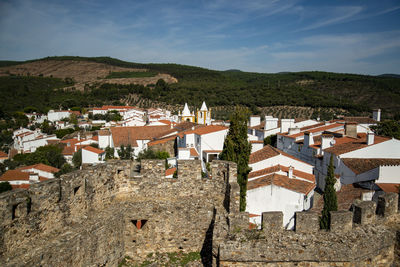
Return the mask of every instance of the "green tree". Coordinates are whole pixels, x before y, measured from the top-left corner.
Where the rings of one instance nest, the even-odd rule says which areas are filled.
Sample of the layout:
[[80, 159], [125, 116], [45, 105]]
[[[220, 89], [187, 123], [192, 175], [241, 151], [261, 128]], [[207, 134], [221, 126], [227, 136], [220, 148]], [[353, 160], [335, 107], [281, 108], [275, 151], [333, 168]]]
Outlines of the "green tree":
[[55, 177], [59, 177], [63, 174], [73, 171], [74, 169], [70, 164], [66, 163], [61, 167], [61, 168], [59, 172], [55, 173]]
[[105, 157], [106, 160], [113, 159], [114, 157], [114, 148], [112, 148], [108, 146], [105, 150], [106, 154]]
[[7, 182], [1, 182], [0, 185], [0, 193], [5, 192], [13, 189], [12, 188], [12, 187], [10, 183], [6, 181]]
[[121, 159], [126, 159], [124, 160], [131, 159], [132, 159], [132, 151], [133, 153], [132, 148], [130, 144], [126, 146], [126, 149], [124, 145], [121, 145], [119, 152], [118, 150], [118, 154], [120, 158]]
[[380, 135], [389, 137], [393, 137], [397, 139], [400, 139], [400, 121], [389, 120], [385, 120], [387, 121], [380, 122], [375, 126], [371, 126], [371, 128], [374, 132], [376, 135]]
[[80, 148], [78, 151], [73, 154], [73, 156], [72, 161], [75, 168], [79, 168], [82, 164], [82, 151]]
[[330, 221], [330, 211], [337, 211], [338, 207], [337, 200], [336, 191], [334, 187], [336, 181], [334, 175], [333, 157], [331, 154], [326, 180], [324, 192], [323, 194], [324, 204], [322, 212], [322, 216], [320, 222], [321, 229], [329, 229]]
[[264, 146], [268, 145], [275, 146], [276, 146], [277, 139], [277, 135], [275, 134], [276, 135], [271, 135], [266, 137], [265, 139], [264, 137]]
[[240, 107], [236, 107], [235, 111], [231, 117], [230, 122], [230, 126], [228, 134], [224, 142], [223, 150], [220, 155], [220, 159], [225, 160], [232, 161], [237, 163], [237, 181], [240, 187], [240, 210], [244, 212], [246, 205], [246, 200], [247, 182], [248, 174], [250, 171], [248, 164], [251, 151], [251, 145], [248, 141], [247, 136], [247, 119], [249, 115], [249, 111], [245, 108]]

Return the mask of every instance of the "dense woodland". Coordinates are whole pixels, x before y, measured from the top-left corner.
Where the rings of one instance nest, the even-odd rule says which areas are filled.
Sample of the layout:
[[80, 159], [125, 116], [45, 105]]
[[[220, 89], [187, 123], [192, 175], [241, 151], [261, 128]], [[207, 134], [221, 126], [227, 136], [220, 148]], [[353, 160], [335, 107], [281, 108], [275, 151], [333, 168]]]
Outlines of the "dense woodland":
[[[61, 80], [56, 78], [34, 77], [0, 77], [0, 99], [4, 104], [3, 111], [15, 111], [22, 110], [28, 106], [32, 106], [39, 111], [45, 111], [51, 108], [100, 105], [104, 103], [117, 103], [128, 95], [133, 93], [154, 101], [176, 104], [187, 102], [199, 107], [204, 99], [209, 106], [222, 106], [243, 105], [255, 110], [259, 107], [282, 105], [342, 108], [355, 115], [365, 112], [369, 112], [374, 108], [382, 108], [384, 116], [400, 118], [400, 79], [393, 76], [373, 76], [319, 72], [304, 72], [271, 74], [242, 72], [237, 70], [225, 71], [217, 71], [196, 67], [174, 64], [143, 64], [127, 62], [107, 57], [88, 58], [80, 57], [49, 57], [41, 60], [84, 60], [124, 67], [149, 69], [151, 76], [155, 73], [167, 73], [177, 78], [179, 82], [175, 84], [167, 84], [161, 80], [156, 84], [146, 87], [135, 85], [122, 85], [104, 84], [88, 88], [85, 92], [65, 91], [59, 88], [72, 85], [70, 79]], [[18, 62], [2, 61], [0, 66], [14, 65], [27, 62]], [[117, 78], [119, 73], [113, 73]]]

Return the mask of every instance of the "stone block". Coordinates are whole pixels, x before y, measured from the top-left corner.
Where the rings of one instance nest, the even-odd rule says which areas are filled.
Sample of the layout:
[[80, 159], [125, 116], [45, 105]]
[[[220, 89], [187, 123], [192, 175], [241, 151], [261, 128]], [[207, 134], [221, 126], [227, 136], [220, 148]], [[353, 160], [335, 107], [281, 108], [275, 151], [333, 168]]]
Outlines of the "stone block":
[[147, 177], [148, 178], [160, 179], [165, 176], [165, 160], [147, 159], [145, 160], [141, 160], [141, 174]]
[[178, 160], [177, 165], [177, 169], [178, 179], [183, 179], [188, 180], [186, 179], [194, 180], [192, 179], [199, 180], [202, 178], [201, 170], [202, 172], [201, 161], [199, 160]]
[[334, 232], [346, 232], [351, 230], [352, 229], [353, 221], [353, 213], [350, 211], [331, 211], [330, 214], [330, 230]]
[[319, 231], [320, 228], [319, 223], [319, 214], [315, 212], [296, 212], [295, 217], [296, 215], [295, 226], [295, 230], [296, 232], [307, 233], [311, 233]]
[[398, 207], [398, 194], [396, 193], [386, 193], [381, 196], [380, 195], [378, 199], [377, 210], [377, 214], [381, 216], [386, 217], [392, 216], [392, 215], [397, 213]]
[[280, 211], [273, 211], [269, 212], [263, 212], [262, 215], [262, 230], [265, 232], [272, 232], [281, 231], [283, 228], [283, 213]]
[[366, 224], [371, 223], [375, 220], [376, 204], [375, 202], [371, 201], [363, 201], [361, 202], [353, 205], [353, 222], [355, 223], [362, 224]]

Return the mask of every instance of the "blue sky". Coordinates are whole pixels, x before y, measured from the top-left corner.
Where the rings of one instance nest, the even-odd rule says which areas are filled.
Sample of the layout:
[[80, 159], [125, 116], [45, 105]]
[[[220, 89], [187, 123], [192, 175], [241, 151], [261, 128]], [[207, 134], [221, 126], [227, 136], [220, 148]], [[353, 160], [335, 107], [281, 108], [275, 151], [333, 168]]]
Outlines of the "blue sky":
[[269, 72], [316, 70], [365, 74], [400, 73], [400, 1], [338, 1], [220, 0], [213, 1], [199, 0], [176, 0], [106, 1], [84, 0], [80, 1], [68, 0], [0, 0], [0, 60], [25, 60], [57, 55], [92, 56], [109, 56], [133, 62], [175, 63], [199, 66], [217, 70], [240, 69], [244, 71]]

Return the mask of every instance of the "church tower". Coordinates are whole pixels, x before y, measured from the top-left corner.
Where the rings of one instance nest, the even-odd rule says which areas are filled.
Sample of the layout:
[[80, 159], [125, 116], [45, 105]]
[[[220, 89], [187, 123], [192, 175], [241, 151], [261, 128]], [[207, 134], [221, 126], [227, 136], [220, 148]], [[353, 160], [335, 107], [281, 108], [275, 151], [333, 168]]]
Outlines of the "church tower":
[[211, 123], [211, 108], [210, 111], [208, 109], [205, 102], [203, 101], [202, 105], [199, 111], [197, 111], [197, 123], [200, 124], [210, 125]]
[[185, 103], [185, 105], [181, 115], [180, 114], [180, 118], [181, 122], [190, 121], [188, 122], [193, 122], [193, 123], [195, 122], [195, 118], [194, 113], [191, 113], [188, 107], [187, 103]]

